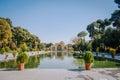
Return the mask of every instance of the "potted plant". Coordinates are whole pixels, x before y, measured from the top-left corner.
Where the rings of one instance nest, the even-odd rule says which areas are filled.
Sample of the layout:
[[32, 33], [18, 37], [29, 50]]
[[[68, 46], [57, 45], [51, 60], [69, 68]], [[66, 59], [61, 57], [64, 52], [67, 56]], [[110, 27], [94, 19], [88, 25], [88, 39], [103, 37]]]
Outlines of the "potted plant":
[[94, 56], [92, 52], [90, 51], [86, 51], [84, 55], [85, 67], [86, 70], [90, 70], [91, 68], [91, 62], [92, 64], [94, 60]]
[[26, 53], [24, 52], [19, 52], [17, 57], [18, 69], [19, 70], [23, 70], [24, 68], [24, 64], [26, 64], [28, 60], [28, 57]]
[[116, 49], [112, 48], [109, 48], [109, 52], [110, 52], [113, 59], [115, 58]]

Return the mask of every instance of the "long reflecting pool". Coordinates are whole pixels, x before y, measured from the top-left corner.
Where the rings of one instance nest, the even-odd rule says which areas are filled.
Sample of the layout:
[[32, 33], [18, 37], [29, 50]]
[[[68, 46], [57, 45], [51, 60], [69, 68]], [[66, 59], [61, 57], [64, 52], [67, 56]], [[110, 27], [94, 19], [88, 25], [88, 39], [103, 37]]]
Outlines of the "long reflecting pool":
[[38, 68], [55, 68], [53, 69], [57, 68], [62, 69], [60, 68], [65, 69], [78, 69], [78, 67], [83, 67], [84, 69], [84, 63], [82, 59], [81, 60], [78, 64], [77, 59], [74, 58], [72, 53], [68, 52], [53, 52], [48, 54], [47, 54], [43, 57], [45, 58], [40, 59], [40, 66], [39, 64]]
[[[73, 57], [73, 53], [69, 52], [49, 52], [51, 53], [42, 54], [34, 56], [31, 56], [28, 61], [28, 63], [24, 66], [27, 68], [32, 68], [47, 69], [84, 69], [84, 60], [82, 59], [75, 58]], [[120, 62], [110, 61], [106, 59], [104, 60], [100, 59], [102, 60], [95, 60], [93, 64], [93, 68], [113, 68], [115, 67], [120, 68]], [[16, 60], [10, 60], [7, 62], [0, 62], [0, 68], [17, 68], [17, 65]]]

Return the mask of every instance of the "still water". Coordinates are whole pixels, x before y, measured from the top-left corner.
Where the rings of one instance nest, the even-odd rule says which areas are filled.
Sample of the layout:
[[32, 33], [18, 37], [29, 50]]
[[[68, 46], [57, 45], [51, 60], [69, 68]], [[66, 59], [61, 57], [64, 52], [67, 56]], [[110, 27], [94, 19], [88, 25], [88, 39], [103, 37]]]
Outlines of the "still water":
[[[84, 64], [84, 60], [82, 59], [75, 58], [73, 57], [73, 53], [69, 52], [49, 52], [51, 53], [42, 54], [34, 56], [29, 57], [29, 59], [27, 63], [26, 65], [25, 63], [25, 68], [29, 68], [29, 69], [33, 68], [42, 69], [83, 69], [85, 68]], [[102, 57], [99, 61], [99, 59], [95, 59], [93, 64], [92, 67], [95, 68], [120, 68], [120, 61], [118, 62], [114, 61], [110, 61], [106, 59], [102, 59]], [[0, 62], [0, 68], [12, 68], [16, 69], [18, 67], [18, 63], [17, 65], [16, 60], [10, 60], [6, 62]]]
[[[82, 59], [77, 59], [73, 57], [73, 53], [69, 52], [49, 52], [51, 53], [42, 54], [34, 56], [31, 56], [29, 59], [27, 64], [25, 64], [25, 68], [31, 68], [46, 69], [73, 69], [84, 68], [84, 60]], [[11, 60], [7, 62], [0, 62], [0, 68], [17, 68], [18, 65], [15, 60]]]
[[39, 64], [38, 68], [43, 68], [58, 69], [78, 69], [80, 67], [84, 67], [84, 64], [82, 63], [84, 63], [82, 59], [81, 62], [77, 61], [79, 60], [74, 58], [72, 53], [68, 52], [51, 52], [53, 53], [49, 53], [45, 55], [47, 56], [42, 59], [41, 57], [40, 62], [40, 66]]

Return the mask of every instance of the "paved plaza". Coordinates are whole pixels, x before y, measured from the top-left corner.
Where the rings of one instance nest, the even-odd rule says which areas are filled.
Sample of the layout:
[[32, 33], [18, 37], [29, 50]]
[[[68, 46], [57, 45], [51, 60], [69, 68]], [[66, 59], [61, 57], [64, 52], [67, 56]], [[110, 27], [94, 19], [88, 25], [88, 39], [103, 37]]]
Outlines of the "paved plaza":
[[89, 71], [83, 70], [69, 69], [71, 70], [63, 69], [26, 69], [22, 71], [15, 70], [11, 69], [1, 69], [0, 72], [0, 80], [120, 80], [120, 69], [118, 68], [100, 68], [98, 69], [93, 69]]

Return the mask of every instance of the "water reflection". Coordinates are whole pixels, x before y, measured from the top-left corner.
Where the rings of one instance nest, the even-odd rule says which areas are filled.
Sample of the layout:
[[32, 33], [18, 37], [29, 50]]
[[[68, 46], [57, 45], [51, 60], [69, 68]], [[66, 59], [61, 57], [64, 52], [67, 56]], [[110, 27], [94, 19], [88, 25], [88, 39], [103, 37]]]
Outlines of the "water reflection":
[[[76, 59], [73, 57], [73, 53], [69, 52], [62, 52], [58, 51], [60, 52], [55, 51], [53, 52], [51, 52], [44, 54], [37, 55], [29, 57], [28, 63], [26, 65], [25, 63], [25, 68], [59, 68], [59, 69], [61, 68], [64, 69], [62, 68], [67, 69], [75, 69], [82, 68], [83, 66], [83, 60], [81, 59]], [[10, 60], [7, 62], [0, 62], [0, 68], [17, 68], [18, 64], [17, 65], [16, 60]]]
[[5, 62], [7, 61], [3, 62], [0, 62], [0, 68], [16, 68], [17, 66], [16, 60], [8, 60], [10, 61]]
[[72, 57], [74, 55], [70, 52], [66, 52], [62, 51], [56, 52], [58, 51], [53, 51], [45, 54], [41, 54], [45, 57], [43, 58], [51, 58], [51, 59], [55, 57], [55, 59], [56, 59], [65, 60], [63, 59], [67, 56], [68, 57]]
[[[35, 55], [37, 56], [33, 56], [29, 57], [29, 59], [27, 63], [26, 65], [25, 63], [25, 68], [37, 68], [39, 66], [40, 62], [40, 55]], [[10, 61], [5, 62], [7, 61], [3, 62], [0, 62], [0, 68], [17, 68], [18, 64], [17, 64], [16, 60], [8, 60]]]
[[27, 68], [37, 68], [40, 64], [40, 55], [34, 55], [36, 56], [32, 56], [30, 57], [28, 63], [24, 66]]
[[[40, 63], [39, 68], [48, 68], [52, 69], [50, 68], [55, 69], [77, 69], [80, 67], [78, 66], [77, 66], [75, 62], [78, 61], [73, 57], [73, 53], [69, 52], [62, 52], [58, 51], [60, 52], [55, 51], [53, 52], [49, 52], [51, 53], [44, 54], [44, 58], [42, 59], [41, 60], [41, 65]], [[75, 60], [77, 61], [74, 61]]]
[[72, 62], [77, 66], [78, 66], [79, 69], [81, 69], [85, 67], [84, 60], [82, 59], [76, 59]]

